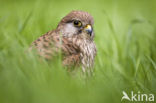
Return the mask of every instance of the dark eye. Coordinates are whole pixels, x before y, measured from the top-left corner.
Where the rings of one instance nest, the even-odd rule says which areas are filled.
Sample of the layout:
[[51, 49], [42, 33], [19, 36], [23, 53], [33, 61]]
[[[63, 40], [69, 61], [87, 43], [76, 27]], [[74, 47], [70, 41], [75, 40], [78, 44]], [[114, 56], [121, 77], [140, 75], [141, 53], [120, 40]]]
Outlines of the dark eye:
[[83, 24], [79, 21], [75, 20], [76, 21], [73, 21], [74, 26], [81, 27], [82, 25]]

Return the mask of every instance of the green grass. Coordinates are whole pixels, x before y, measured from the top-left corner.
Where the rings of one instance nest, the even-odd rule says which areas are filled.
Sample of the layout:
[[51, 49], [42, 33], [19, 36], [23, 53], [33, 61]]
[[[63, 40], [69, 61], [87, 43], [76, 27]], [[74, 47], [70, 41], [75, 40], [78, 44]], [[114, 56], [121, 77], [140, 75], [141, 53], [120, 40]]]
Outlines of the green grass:
[[[57, 0], [50, 1], [46, 0], [0, 0], [0, 103], [105, 103], [121, 103], [122, 91], [126, 91], [129, 95], [131, 91], [137, 92], [140, 91], [141, 93], [152, 94], [150, 93], [156, 94], [156, 18], [156, 0], [85, 0], [76, 0], [78, 1], [68, 0], [65, 1]], [[87, 79], [82, 78], [78, 72], [73, 76], [69, 75], [63, 67], [61, 67], [59, 60], [48, 63], [44, 61], [41, 62], [35, 54], [26, 52], [31, 42], [44, 33], [55, 28], [62, 17], [72, 10], [82, 10], [87, 11], [92, 14], [95, 20], [94, 30], [96, 35], [95, 40], [98, 52], [96, 58], [94, 76]], [[122, 102], [128, 102], [126, 99]]]

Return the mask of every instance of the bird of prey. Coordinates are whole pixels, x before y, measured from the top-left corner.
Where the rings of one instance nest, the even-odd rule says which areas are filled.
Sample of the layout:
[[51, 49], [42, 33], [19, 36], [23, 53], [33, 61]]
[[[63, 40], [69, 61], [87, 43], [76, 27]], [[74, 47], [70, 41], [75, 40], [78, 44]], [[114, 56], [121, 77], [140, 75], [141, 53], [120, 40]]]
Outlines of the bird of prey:
[[61, 49], [62, 60], [62, 64], [65, 66], [76, 66], [81, 67], [83, 72], [90, 71], [92, 71], [93, 66], [94, 62], [94, 59], [96, 55], [96, 46], [94, 42], [94, 36], [93, 25], [94, 23], [93, 18], [88, 12], [80, 11], [72, 11], [64, 17], [59, 23], [56, 29], [48, 32], [40, 37], [31, 44], [30, 50], [34, 49], [37, 50], [38, 54], [42, 57], [49, 60], [53, 58], [54, 54], [55, 56]]

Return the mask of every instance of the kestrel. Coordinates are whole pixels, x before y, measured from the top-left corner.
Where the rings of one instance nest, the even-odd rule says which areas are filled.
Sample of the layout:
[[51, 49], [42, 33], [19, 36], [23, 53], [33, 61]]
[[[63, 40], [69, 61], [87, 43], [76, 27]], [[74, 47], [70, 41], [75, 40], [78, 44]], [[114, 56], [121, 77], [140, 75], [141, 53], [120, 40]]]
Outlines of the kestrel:
[[94, 42], [94, 38], [93, 23], [94, 23], [93, 18], [88, 12], [80, 11], [72, 11], [63, 18], [59, 23], [56, 29], [48, 32], [40, 37], [31, 44], [30, 50], [34, 49], [33, 48], [37, 50], [38, 54], [42, 57], [49, 60], [53, 58], [53, 56], [60, 52], [61, 51], [62, 58], [62, 62], [64, 66], [75, 66], [82, 67], [82, 71], [84, 72], [88, 71], [92, 71], [92, 70], [94, 63], [94, 59], [96, 55], [96, 46]]

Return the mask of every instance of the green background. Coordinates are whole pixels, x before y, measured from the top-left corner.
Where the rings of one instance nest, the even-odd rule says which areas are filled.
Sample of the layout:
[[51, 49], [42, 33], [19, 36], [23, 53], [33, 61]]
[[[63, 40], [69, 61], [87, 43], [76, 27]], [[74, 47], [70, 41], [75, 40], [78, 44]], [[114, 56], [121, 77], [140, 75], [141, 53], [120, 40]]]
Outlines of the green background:
[[[120, 103], [123, 95], [121, 91], [125, 91], [130, 96], [131, 91], [149, 94], [156, 94], [156, 0], [81, 0], [28, 0], [0, 0], [0, 103], [105, 103]], [[63, 17], [72, 10], [79, 10], [88, 11], [94, 18], [95, 42], [97, 46], [97, 54], [95, 64], [94, 76], [84, 79], [79, 72], [72, 75], [68, 74], [65, 69], [61, 65], [60, 58], [50, 63], [43, 61], [41, 62], [35, 54], [26, 52], [32, 41], [33, 41], [46, 32], [56, 28], [57, 24], [61, 19]], [[121, 102], [128, 102], [126, 99]]]

